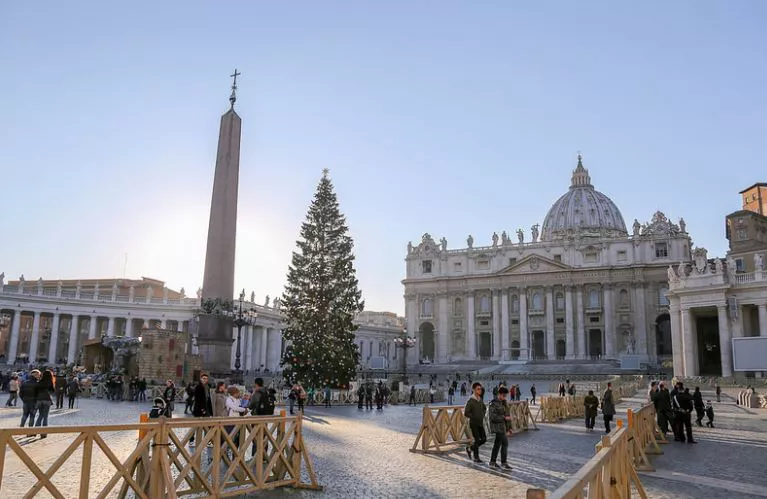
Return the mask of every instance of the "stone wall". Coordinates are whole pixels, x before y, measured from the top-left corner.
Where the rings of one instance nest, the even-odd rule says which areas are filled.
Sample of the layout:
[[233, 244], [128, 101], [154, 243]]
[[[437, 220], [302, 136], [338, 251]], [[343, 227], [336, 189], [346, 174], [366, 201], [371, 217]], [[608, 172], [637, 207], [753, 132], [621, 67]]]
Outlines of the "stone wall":
[[195, 369], [200, 369], [201, 361], [199, 356], [187, 354], [189, 338], [188, 333], [168, 330], [142, 330], [141, 334], [142, 342], [137, 358], [139, 378], [144, 378], [148, 381], [154, 380], [159, 383], [163, 383], [168, 379], [174, 380], [177, 384], [182, 380], [189, 381]]

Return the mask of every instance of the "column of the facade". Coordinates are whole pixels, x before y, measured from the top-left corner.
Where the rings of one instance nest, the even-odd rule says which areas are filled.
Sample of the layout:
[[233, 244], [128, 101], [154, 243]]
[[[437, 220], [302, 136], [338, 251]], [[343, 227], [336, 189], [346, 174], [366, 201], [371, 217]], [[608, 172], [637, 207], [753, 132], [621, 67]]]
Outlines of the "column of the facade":
[[613, 322], [612, 293], [612, 289], [610, 285], [605, 285], [603, 291], [603, 305], [604, 325], [605, 329], [604, 334], [605, 341], [604, 350], [604, 358], [612, 359], [616, 357], [615, 347], [615, 330]]
[[474, 360], [477, 358], [476, 347], [475, 315], [474, 294], [470, 292], [466, 297], [467, 309], [466, 321], [467, 329], [466, 342], [467, 340], [467, 356], [469, 360]]
[[90, 316], [89, 325], [89, 330], [88, 339], [94, 339], [96, 338], [96, 334], [97, 316], [93, 315]]
[[249, 325], [248, 328], [247, 354], [247, 370], [251, 371], [255, 370], [255, 361], [254, 357], [255, 351], [254, 345], [255, 327], [254, 325]]
[[237, 328], [233, 326], [232, 331], [232, 346], [230, 354], [230, 367], [233, 371], [235, 368], [236, 359], [237, 339]]
[[18, 356], [18, 347], [20, 332], [21, 310], [15, 310], [13, 316], [11, 330], [11, 334], [10, 343], [8, 351], [8, 363], [13, 364]]
[[70, 364], [74, 363], [76, 359], [77, 345], [79, 333], [78, 326], [78, 315], [74, 314], [73, 315], [70, 323], [69, 340], [67, 358], [67, 363]]
[[107, 335], [110, 336], [116, 336], [115, 325], [115, 317], [110, 316], [108, 319]]
[[697, 376], [697, 360], [695, 354], [694, 340], [697, 335], [695, 323], [695, 316], [692, 308], [682, 308], [682, 332], [683, 336], [684, 372], [685, 377]]
[[492, 360], [499, 360], [500, 358], [502, 346], [501, 341], [501, 321], [500, 298], [498, 290], [492, 290], [492, 331], [493, 343]]
[[643, 283], [637, 283], [634, 288], [635, 294], [635, 306], [633, 307], [634, 313], [633, 313], [635, 329], [636, 348], [634, 353], [640, 355], [644, 360], [649, 360], [651, 353], [648, 348], [648, 336], [646, 318], [645, 295], [645, 288]]
[[126, 319], [126, 323], [125, 336], [128, 337], [132, 337], [133, 335], [133, 318], [129, 316]]
[[252, 349], [253, 363], [253, 369], [256, 370], [260, 367], [261, 345], [261, 340], [260, 338], [262, 326], [253, 325], [253, 345]]
[[577, 331], [576, 335], [577, 343], [577, 347], [576, 358], [588, 358], [586, 350], [586, 342], [585, 319], [583, 299], [583, 287], [578, 285], [576, 292], [576, 297]]
[[717, 305], [720, 346], [722, 377], [728, 377], [732, 376], [732, 351], [731, 332], [730, 330], [726, 304]]
[[49, 343], [48, 362], [52, 364], [58, 364], [57, 354], [59, 334], [60, 324], [60, 314], [57, 312], [53, 314], [50, 344]]
[[527, 296], [527, 290], [523, 287], [519, 287], [519, 310], [520, 340], [520, 353], [519, 360], [530, 360], [530, 347], [528, 327]]
[[573, 326], [573, 314], [572, 291], [572, 287], [568, 285], [565, 288], [565, 321], [566, 343], [566, 359], [576, 359], [576, 354]]
[[767, 304], [759, 304], [758, 307], [759, 331], [759, 335], [763, 337], [767, 336]]
[[[407, 329], [407, 335], [420, 341], [417, 333], [418, 326], [418, 315], [419, 313], [417, 299], [416, 295], [406, 295], [406, 307]], [[406, 350], [405, 361], [408, 364], [417, 364], [418, 360], [418, 352], [420, 349], [420, 345], [416, 344], [414, 348], [410, 348]], [[267, 337], [267, 331], [265, 328], [264, 332], [264, 336]]]
[[511, 359], [509, 350], [510, 346], [509, 319], [509, 299], [507, 289], [504, 288], [501, 297], [501, 350], [499, 358], [501, 360], [507, 360]]
[[[442, 292], [439, 296], [438, 302], [439, 314], [438, 330], [436, 335], [437, 343], [436, 362], [440, 364], [447, 362], [449, 333], [448, 316], [448, 301], [446, 292]], [[374, 354], [371, 350], [371, 356]]]
[[683, 340], [682, 323], [680, 314], [681, 312], [678, 298], [671, 298], [669, 308], [673, 361], [673, 370], [674, 376], [684, 376], [684, 353]]
[[268, 341], [268, 337], [267, 333], [268, 329], [264, 326], [261, 327], [260, 356], [260, 363], [259, 367], [263, 370], [267, 367], [267, 357]]
[[554, 302], [553, 287], [546, 287], [546, 307], [545, 311], [546, 317], [545, 316], [546, 328], [546, 359], [556, 359], [556, 351], [554, 325]]
[[30, 344], [29, 349], [29, 362], [35, 364], [37, 361], [37, 356], [39, 344], [40, 315], [40, 311], [35, 311], [34, 314], [32, 332]]

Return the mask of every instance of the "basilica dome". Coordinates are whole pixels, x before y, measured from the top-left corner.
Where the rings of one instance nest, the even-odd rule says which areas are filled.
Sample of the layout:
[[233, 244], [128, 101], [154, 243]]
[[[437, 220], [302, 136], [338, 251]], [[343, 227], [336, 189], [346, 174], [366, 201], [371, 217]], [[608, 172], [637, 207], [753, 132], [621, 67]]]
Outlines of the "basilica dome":
[[581, 156], [579, 153], [577, 168], [573, 171], [570, 189], [554, 203], [545, 217], [541, 231], [541, 241], [552, 241], [576, 236], [585, 237], [600, 237], [604, 238], [626, 236], [628, 235], [623, 217], [615, 203], [607, 196], [594, 189], [588, 171], [583, 165]]

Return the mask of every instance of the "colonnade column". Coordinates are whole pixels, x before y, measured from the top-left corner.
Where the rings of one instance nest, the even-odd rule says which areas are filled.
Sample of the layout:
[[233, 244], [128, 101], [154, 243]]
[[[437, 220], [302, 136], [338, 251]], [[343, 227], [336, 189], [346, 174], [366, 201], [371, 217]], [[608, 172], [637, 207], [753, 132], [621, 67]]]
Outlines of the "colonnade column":
[[132, 337], [133, 335], [133, 320], [130, 316], [126, 319], [126, 323], [125, 336], [128, 337]]
[[236, 355], [237, 341], [237, 327], [232, 327], [232, 340], [233, 338], [230, 359], [230, 367], [233, 371], [235, 368]]
[[759, 304], [758, 307], [759, 329], [759, 336], [763, 337], [767, 336], [767, 304]]
[[672, 298], [670, 301], [669, 310], [671, 333], [673, 361], [673, 374], [680, 377], [684, 376], [684, 353], [682, 327], [678, 299]]
[[697, 376], [697, 365], [695, 354], [694, 338], [697, 334], [695, 323], [694, 311], [690, 308], [682, 308], [682, 324], [684, 363], [684, 377]]
[[37, 358], [39, 342], [40, 316], [40, 312], [35, 310], [34, 314], [32, 332], [30, 345], [29, 352], [29, 363], [35, 364], [37, 362]]
[[[406, 295], [406, 304], [407, 332], [408, 336], [415, 338], [417, 337], [418, 316], [419, 312], [417, 304], [417, 297], [414, 293], [413, 295]], [[405, 349], [404, 362], [407, 364], [415, 364], [418, 360], [418, 352], [421, 347], [417, 344], [414, 348]], [[264, 330], [264, 337], [267, 333], [266, 327]]]
[[603, 290], [603, 305], [604, 325], [605, 329], [604, 334], [605, 341], [604, 350], [604, 357], [610, 359], [615, 358], [615, 331], [613, 323], [612, 304], [612, 290], [609, 284], [605, 284]]
[[254, 353], [254, 347], [255, 325], [249, 325], [248, 328], [247, 354], [247, 369], [252, 372], [255, 368]]
[[530, 351], [528, 327], [527, 298], [527, 290], [523, 287], [519, 287], [519, 312], [520, 316], [519, 320], [520, 330], [520, 353], [519, 360], [530, 360]]
[[447, 292], [441, 292], [438, 299], [439, 314], [438, 318], [439, 328], [437, 335], [437, 341], [436, 361], [441, 364], [447, 362], [449, 329], [448, 320]]
[[501, 331], [501, 314], [499, 301], [500, 299], [498, 291], [494, 289], [492, 292], [492, 330], [493, 346], [492, 357], [494, 361], [500, 359], [502, 346], [501, 339], [502, 334]]
[[8, 363], [14, 363], [18, 355], [18, 344], [20, 332], [21, 310], [15, 310], [12, 321], [11, 334], [10, 343], [8, 353]]
[[576, 359], [575, 350], [575, 346], [573, 326], [573, 317], [572, 294], [572, 287], [568, 285], [569, 286], [565, 286], [565, 314], [566, 350], [566, 359]]
[[467, 324], [467, 335], [466, 339], [467, 343], [467, 356], [469, 360], [475, 360], [477, 356], [476, 349], [475, 313], [474, 293], [470, 292], [466, 297], [467, 307], [467, 314], [466, 318]]
[[504, 288], [501, 295], [501, 350], [499, 358], [501, 360], [510, 360], [510, 350], [509, 352], [510, 345], [509, 322], [509, 299], [507, 289]]
[[108, 320], [107, 335], [110, 336], [116, 336], [115, 331], [115, 317], [109, 317]]
[[53, 319], [52, 324], [50, 346], [49, 344], [48, 361], [49, 363], [56, 364], [58, 360], [57, 357], [58, 342], [60, 325], [60, 315], [58, 312], [53, 314]]
[[254, 326], [253, 343], [253, 369], [260, 369], [261, 347], [261, 335], [263, 328], [260, 326]]
[[720, 344], [721, 364], [722, 377], [728, 377], [732, 376], [732, 347], [731, 338], [732, 338], [727, 315], [727, 305], [717, 305]]
[[262, 329], [261, 343], [260, 358], [260, 366], [264, 370], [267, 366], [267, 361], [268, 339], [268, 329], [264, 326]]
[[650, 354], [648, 347], [648, 340], [646, 319], [645, 298], [645, 288], [644, 283], [638, 283], [635, 288], [635, 306], [633, 315], [636, 319], [636, 349], [634, 353], [639, 355], [645, 359], [649, 359]]
[[77, 348], [78, 332], [78, 316], [74, 313], [70, 323], [69, 340], [67, 358], [67, 363], [71, 364], [75, 362], [75, 357]]
[[556, 359], [556, 352], [554, 328], [554, 304], [553, 287], [546, 287], [546, 311], [545, 309], [546, 317], [546, 358], [550, 360]]
[[93, 315], [90, 316], [89, 326], [89, 330], [88, 339], [94, 339], [96, 338], [96, 334], [97, 316]]
[[577, 333], [576, 337], [578, 346], [576, 356], [584, 359], [589, 357], [586, 351], [586, 342], [585, 317], [583, 299], [583, 287], [578, 285], [576, 293]]

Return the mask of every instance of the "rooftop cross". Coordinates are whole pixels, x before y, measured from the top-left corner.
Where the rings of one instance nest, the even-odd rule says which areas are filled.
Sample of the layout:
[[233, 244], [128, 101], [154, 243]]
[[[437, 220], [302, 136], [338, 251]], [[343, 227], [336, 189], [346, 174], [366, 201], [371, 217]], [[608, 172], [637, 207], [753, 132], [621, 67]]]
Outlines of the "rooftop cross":
[[234, 104], [236, 101], [237, 80], [237, 76], [239, 76], [243, 73], [238, 72], [236, 68], [233, 74], [229, 76], [233, 78], [232, 88], [232, 92], [229, 99], [231, 104], [231, 108], [233, 109]]

